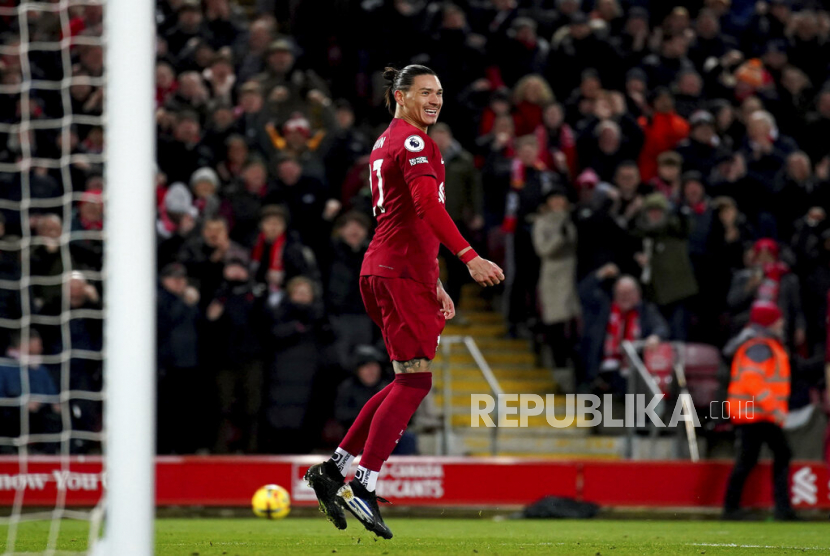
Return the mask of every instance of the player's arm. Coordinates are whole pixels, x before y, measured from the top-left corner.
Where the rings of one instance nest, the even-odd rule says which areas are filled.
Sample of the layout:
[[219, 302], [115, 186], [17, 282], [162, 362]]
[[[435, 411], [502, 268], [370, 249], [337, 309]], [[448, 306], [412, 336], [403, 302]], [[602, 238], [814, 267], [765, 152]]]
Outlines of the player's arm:
[[455, 308], [452, 300], [443, 287], [440, 277], [437, 281], [437, 296], [442, 307], [441, 311], [447, 321], [451, 319], [455, 316]]
[[503, 272], [497, 265], [478, 256], [461, 234], [445, 209], [444, 205], [439, 201], [437, 180], [431, 175], [422, 175], [413, 178], [408, 182], [417, 215], [426, 222], [437, 238], [443, 244], [463, 262], [467, 265], [473, 279], [481, 285], [495, 285], [501, 282], [504, 278]]

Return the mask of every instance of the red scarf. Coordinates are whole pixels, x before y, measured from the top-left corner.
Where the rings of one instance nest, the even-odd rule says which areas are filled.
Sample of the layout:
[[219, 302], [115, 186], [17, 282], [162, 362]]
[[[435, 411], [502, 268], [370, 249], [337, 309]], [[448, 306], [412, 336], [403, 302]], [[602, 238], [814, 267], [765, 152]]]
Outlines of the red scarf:
[[575, 134], [568, 124], [563, 123], [559, 129], [558, 133], [559, 145], [550, 145], [549, 129], [543, 125], [539, 125], [536, 129], [534, 133], [540, 146], [540, 157], [543, 163], [549, 168], [556, 168], [556, 164], [552, 154], [556, 151], [561, 151], [566, 157], [568, 169], [573, 177], [577, 175], [576, 141]]
[[[518, 157], [512, 159], [511, 168], [511, 188], [508, 192], [507, 196], [505, 214], [502, 225], [502, 229], [504, 233], [514, 233], [518, 224], [517, 219], [517, 214], [519, 206], [519, 201], [518, 192], [524, 188], [526, 183], [526, 167]], [[543, 162], [536, 160], [533, 165], [537, 170], [542, 171], [547, 170]]]
[[764, 278], [756, 292], [756, 300], [760, 300], [769, 301], [778, 305], [778, 301], [780, 290], [780, 283], [782, 278], [790, 271], [788, 266], [781, 262], [764, 264], [763, 268]]
[[608, 361], [614, 361], [618, 363], [622, 361], [621, 343], [625, 340], [634, 341], [639, 340], [641, 335], [640, 324], [640, 317], [638, 309], [634, 308], [624, 314], [617, 303], [612, 303], [610, 315], [606, 328], [606, 336], [604, 346], [604, 363]]
[[[283, 253], [286, 240], [286, 234], [283, 234], [274, 240], [270, 250], [268, 262], [268, 270], [272, 270], [283, 271]], [[264, 234], [260, 233], [252, 252], [252, 260], [259, 264], [262, 264], [262, 258], [264, 253], [266, 242]]]

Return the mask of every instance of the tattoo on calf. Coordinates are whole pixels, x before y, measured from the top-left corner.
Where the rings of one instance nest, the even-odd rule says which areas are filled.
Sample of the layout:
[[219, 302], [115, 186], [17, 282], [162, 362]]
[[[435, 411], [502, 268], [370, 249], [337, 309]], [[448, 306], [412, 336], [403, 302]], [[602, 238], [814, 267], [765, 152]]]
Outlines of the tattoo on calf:
[[395, 373], [406, 373], [427, 372], [431, 371], [431, 361], [425, 358], [419, 358], [406, 361], [392, 361]]

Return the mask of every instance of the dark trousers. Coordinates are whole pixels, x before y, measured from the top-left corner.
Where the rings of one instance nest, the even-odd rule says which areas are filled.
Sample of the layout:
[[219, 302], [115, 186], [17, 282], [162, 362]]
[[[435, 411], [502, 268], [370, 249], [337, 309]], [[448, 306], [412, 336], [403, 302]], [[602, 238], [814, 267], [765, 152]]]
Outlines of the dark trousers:
[[776, 514], [785, 514], [791, 510], [788, 484], [791, 453], [782, 429], [778, 426], [769, 422], [759, 422], [759, 423], [736, 426], [737, 444], [737, 455], [735, 464], [728, 483], [724, 505], [724, 509], [728, 512], [738, 510], [745, 482], [750, 473], [757, 463], [762, 444], [767, 443], [773, 454], [773, 484], [775, 507]]
[[507, 282], [508, 310], [507, 321], [513, 327], [521, 323], [526, 323], [531, 316], [536, 314], [537, 299], [536, 295], [540, 269], [540, 260], [534, 250], [530, 228], [519, 226], [513, 235], [508, 241], [512, 241], [512, 261]]

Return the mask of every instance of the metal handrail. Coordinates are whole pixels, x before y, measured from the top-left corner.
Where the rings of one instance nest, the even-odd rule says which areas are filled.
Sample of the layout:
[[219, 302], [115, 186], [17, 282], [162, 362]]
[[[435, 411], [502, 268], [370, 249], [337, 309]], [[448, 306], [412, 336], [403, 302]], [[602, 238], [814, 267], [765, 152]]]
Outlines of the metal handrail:
[[[647, 345], [644, 340], [631, 341], [625, 340], [621, 345], [627, 359], [632, 365], [653, 395], [661, 395], [662, 391], [654, 378], [648, 370], [642, 360], [637, 354], [638, 350], [642, 349]], [[685, 371], [685, 351], [683, 342], [669, 342], [675, 354], [672, 367], [680, 389], [679, 397], [685, 412], [690, 413], [695, 411], [694, 404], [687, 386]], [[685, 421], [685, 429], [691, 462], [696, 462], [700, 459], [694, 424], [689, 421]], [[634, 429], [629, 429], [628, 434], [628, 457], [632, 457]]]
[[621, 345], [626, 354], [628, 360], [633, 366], [649, 389], [652, 395], [656, 396], [662, 394], [662, 391], [654, 378], [637, 355], [637, 351], [645, 346], [646, 342], [642, 340], [634, 341], [624, 340]]
[[[450, 351], [452, 344], [463, 343], [473, 358], [478, 368], [482, 374], [493, 396], [497, 399], [503, 392], [491, 368], [481, 352], [472, 336], [445, 336], [441, 337], [443, 361], [444, 404], [443, 427], [443, 453], [448, 456], [450, 448], [450, 440], [452, 432], [452, 395]], [[494, 456], [498, 453], [498, 426], [491, 428], [492, 430], [491, 451]], [[497, 402], [494, 413], [494, 422], [498, 425], [498, 403]]]

